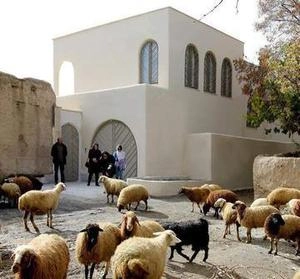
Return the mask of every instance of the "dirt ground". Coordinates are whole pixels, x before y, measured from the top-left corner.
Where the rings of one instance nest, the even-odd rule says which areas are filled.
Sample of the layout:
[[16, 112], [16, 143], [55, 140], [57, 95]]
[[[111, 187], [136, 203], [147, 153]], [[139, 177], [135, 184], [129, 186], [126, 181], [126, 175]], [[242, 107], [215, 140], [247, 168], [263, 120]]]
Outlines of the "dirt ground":
[[[251, 244], [245, 244], [245, 229], [241, 228], [242, 243], [237, 241], [234, 227], [231, 234], [226, 239], [222, 238], [224, 227], [223, 220], [216, 220], [213, 216], [213, 212], [209, 212], [205, 218], [209, 221], [210, 244], [209, 256], [206, 263], [202, 262], [204, 251], [200, 251], [193, 263], [189, 263], [180, 256], [176, 255], [172, 261], [167, 261], [164, 277], [169, 279], [182, 278], [210, 278], [267, 279], [290, 279], [300, 266], [300, 257], [295, 257], [295, 249], [292, 244], [281, 240], [279, 244], [279, 256], [268, 255], [269, 241], [263, 241], [263, 229], [255, 229], [252, 233], [253, 240]], [[67, 191], [62, 193], [58, 209], [54, 212], [53, 223], [55, 230], [49, 229], [46, 225], [46, 216], [36, 216], [36, 223], [42, 233], [57, 233], [67, 240], [71, 256], [68, 278], [84, 278], [83, 266], [78, 265], [74, 257], [74, 250], [77, 233], [89, 223], [108, 221], [119, 224], [122, 217], [114, 205], [106, 204], [106, 198], [103, 187], [87, 186], [83, 183], [69, 183]], [[16, 209], [0, 209], [0, 222], [1, 226], [0, 247], [3, 262], [0, 268], [0, 278], [13, 278], [10, 268], [12, 263], [12, 252], [19, 245], [24, 244], [36, 236], [30, 223], [31, 232], [26, 232], [23, 226], [21, 213]], [[137, 210], [137, 214], [140, 219], [152, 219], [160, 221], [197, 219], [201, 216], [198, 211], [191, 213], [191, 204], [184, 195], [167, 198], [151, 198], [149, 201], [150, 211]], [[237, 192], [240, 199], [249, 204], [253, 201], [253, 193], [249, 191]], [[99, 278], [101, 265], [94, 274], [94, 278]], [[190, 247], [185, 247], [185, 252], [191, 256]], [[53, 187], [53, 185], [45, 185], [44, 189]], [[110, 272], [107, 278], [111, 278]]]

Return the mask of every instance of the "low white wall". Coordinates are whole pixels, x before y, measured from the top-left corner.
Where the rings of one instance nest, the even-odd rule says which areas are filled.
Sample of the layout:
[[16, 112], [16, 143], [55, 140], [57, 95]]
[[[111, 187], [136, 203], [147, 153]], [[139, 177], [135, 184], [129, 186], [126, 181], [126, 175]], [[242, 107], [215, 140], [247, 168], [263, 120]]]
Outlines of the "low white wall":
[[199, 186], [203, 185], [204, 183], [203, 181], [199, 180], [180, 179], [176, 180], [176, 178], [170, 180], [158, 179], [153, 179], [133, 178], [129, 178], [128, 177], [127, 182], [129, 185], [134, 184], [140, 184], [145, 186], [149, 192], [150, 196], [155, 197], [161, 197], [172, 196], [177, 195], [180, 188], [186, 186], [186, 187]]
[[223, 135], [219, 134], [201, 133], [187, 136], [185, 158], [185, 173], [192, 179], [200, 179], [204, 181], [219, 184], [227, 188], [235, 190], [249, 188], [253, 188], [253, 166], [254, 158], [259, 154], [272, 154], [290, 151], [294, 150], [294, 145], [290, 143], [278, 142], [261, 140]]

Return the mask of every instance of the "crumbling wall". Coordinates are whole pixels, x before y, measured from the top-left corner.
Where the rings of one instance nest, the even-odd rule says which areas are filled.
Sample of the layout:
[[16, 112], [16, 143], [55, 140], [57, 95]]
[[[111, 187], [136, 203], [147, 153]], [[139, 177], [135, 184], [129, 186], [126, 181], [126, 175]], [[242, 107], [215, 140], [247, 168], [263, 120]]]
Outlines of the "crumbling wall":
[[279, 187], [291, 187], [295, 188], [300, 189], [300, 158], [289, 157], [269, 156], [260, 155], [255, 158], [253, 166], [253, 177], [254, 197], [256, 198], [265, 197], [273, 190]]
[[56, 98], [53, 90], [50, 84], [43, 81], [30, 78], [20, 79], [8, 74], [0, 72], [0, 124], [0, 175], [6, 175], [20, 173], [39, 175], [47, 174], [52, 172], [52, 165], [50, 152], [53, 141], [53, 133], [55, 121], [55, 106]]

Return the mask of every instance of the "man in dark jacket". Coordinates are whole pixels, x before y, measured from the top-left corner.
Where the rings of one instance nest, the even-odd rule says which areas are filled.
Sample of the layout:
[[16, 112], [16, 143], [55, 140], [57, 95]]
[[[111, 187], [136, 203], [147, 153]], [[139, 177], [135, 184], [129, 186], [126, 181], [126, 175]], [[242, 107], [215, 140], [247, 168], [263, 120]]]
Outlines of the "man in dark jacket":
[[59, 183], [58, 182], [58, 169], [60, 169], [60, 172], [61, 182], [65, 182], [64, 170], [64, 166], [66, 163], [67, 152], [67, 148], [65, 144], [63, 143], [62, 138], [58, 138], [56, 143], [52, 146], [51, 153], [52, 158], [53, 156], [54, 172], [54, 176], [55, 184]]

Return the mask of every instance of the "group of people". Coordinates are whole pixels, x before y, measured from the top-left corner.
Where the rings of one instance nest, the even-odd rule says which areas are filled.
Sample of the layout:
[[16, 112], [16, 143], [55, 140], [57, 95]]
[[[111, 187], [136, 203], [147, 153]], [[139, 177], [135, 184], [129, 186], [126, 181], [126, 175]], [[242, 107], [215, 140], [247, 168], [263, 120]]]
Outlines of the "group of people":
[[[94, 174], [95, 176], [95, 185], [99, 187], [98, 181], [100, 173], [109, 177], [113, 177], [114, 176], [119, 179], [123, 179], [123, 174], [126, 167], [126, 157], [125, 153], [122, 149], [122, 145], [118, 145], [112, 155], [108, 151], [101, 152], [98, 143], [94, 143], [88, 153], [88, 158], [86, 164], [85, 164], [88, 169], [88, 179], [87, 186], [89, 186]], [[61, 182], [65, 182], [64, 169], [66, 163], [67, 151], [67, 146], [63, 143], [62, 138], [58, 138], [56, 143], [52, 147], [51, 151], [51, 155], [53, 159], [54, 169], [54, 176], [55, 184], [59, 183], [58, 182], [58, 172], [60, 169], [60, 174]]]
[[88, 154], [88, 160], [86, 164], [88, 168], [88, 173], [89, 173], [87, 186], [89, 186], [91, 182], [93, 175], [95, 175], [95, 185], [99, 187], [98, 182], [100, 172], [101, 173], [109, 177], [113, 177], [114, 175], [119, 179], [123, 179], [123, 173], [125, 169], [126, 165], [125, 153], [122, 149], [122, 145], [118, 145], [115, 152], [111, 154], [105, 150], [102, 154], [101, 152], [98, 143], [94, 143]]

